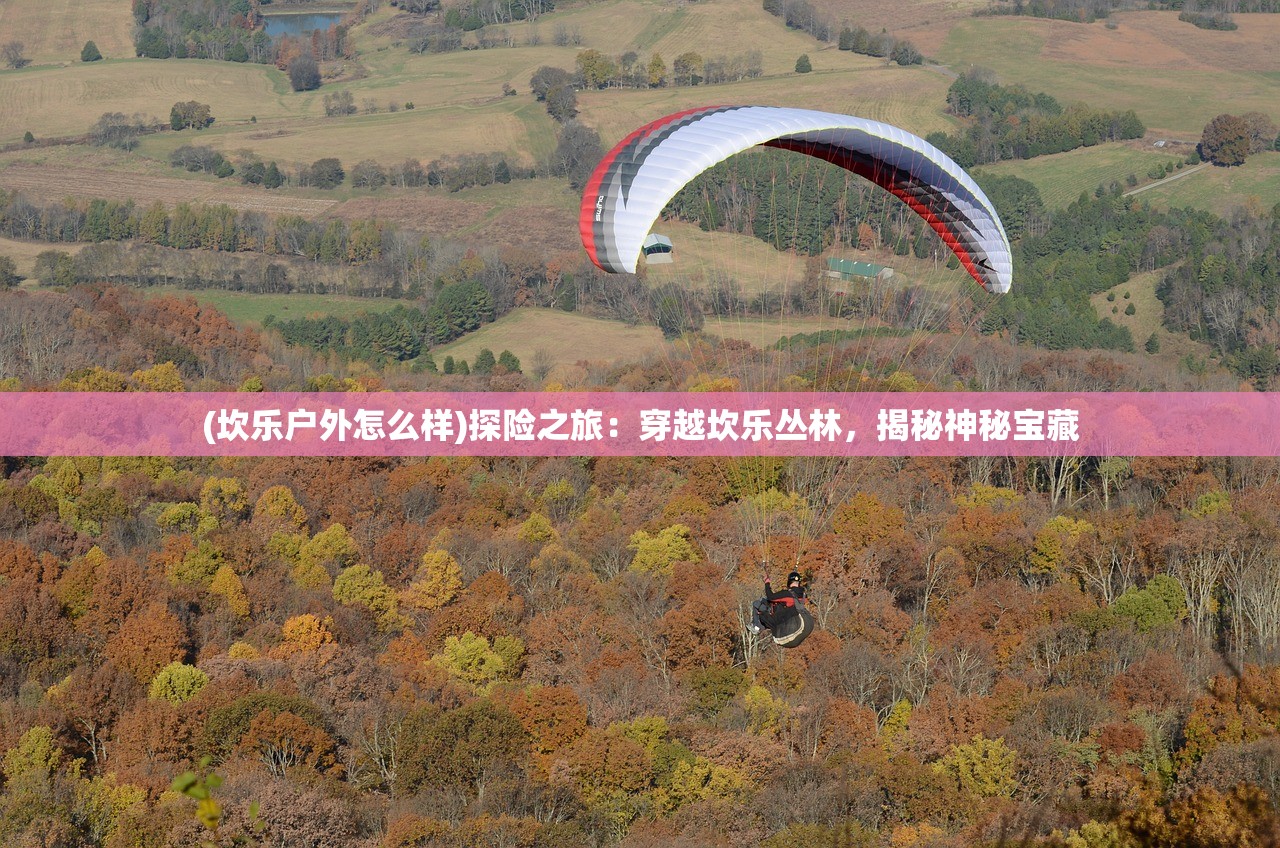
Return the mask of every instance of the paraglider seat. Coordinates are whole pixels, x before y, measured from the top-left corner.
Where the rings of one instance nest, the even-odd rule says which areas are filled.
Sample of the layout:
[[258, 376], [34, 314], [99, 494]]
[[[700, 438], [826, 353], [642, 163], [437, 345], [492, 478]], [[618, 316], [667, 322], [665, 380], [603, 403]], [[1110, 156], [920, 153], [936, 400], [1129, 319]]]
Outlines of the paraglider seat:
[[774, 625], [772, 632], [774, 644], [784, 648], [791, 648], [798, 647], [814, 629], [814, 622], [810, 613], [801, 606], [797, 609], [797, 613]]

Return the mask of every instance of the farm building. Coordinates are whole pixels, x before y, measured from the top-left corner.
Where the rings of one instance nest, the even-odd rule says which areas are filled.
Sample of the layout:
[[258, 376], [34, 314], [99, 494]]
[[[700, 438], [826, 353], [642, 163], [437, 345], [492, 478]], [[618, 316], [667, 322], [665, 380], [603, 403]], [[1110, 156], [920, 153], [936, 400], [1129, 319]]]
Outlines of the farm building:
[[893, 276], [894, 272], [892, 268], [873, 263], [834, 258], [830, 258], [827, 262], [828, 266], [827, 276], [844, 281], [851, 281], [859, 279], [869, 279], [876, 278], [887, 279]]
[[642, 250], [648, 264], [661, 264], [673, 262], [673, 245], [670, 239], [663, 235], [654, 233], [647, 236], [642, 245]]

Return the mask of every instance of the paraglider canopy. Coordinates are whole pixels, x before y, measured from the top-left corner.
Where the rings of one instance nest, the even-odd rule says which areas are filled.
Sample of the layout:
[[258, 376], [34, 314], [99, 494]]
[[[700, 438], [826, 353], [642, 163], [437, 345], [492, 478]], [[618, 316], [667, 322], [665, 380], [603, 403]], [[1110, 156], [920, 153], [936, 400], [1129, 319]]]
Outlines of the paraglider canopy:
[[602, 159], [585, 186], [580, 215], [580, 233], [589, 257], [606, 272], [634, 273], [647, 235], [661, 211], [685, 184], [717, 163], [759, 144], [822, 158], [870, 180], [903, 200], [937, 232], [972, 277], [992, 293], [1008, 292], [1013, 275], [1009, 240], [991, 202], [968, 174], [943, 153], [919, 137], [891, 125], [852, 116], [786, 107], [721, 106], [700, 108], [672, 114], [644, 126], [627, 136]]

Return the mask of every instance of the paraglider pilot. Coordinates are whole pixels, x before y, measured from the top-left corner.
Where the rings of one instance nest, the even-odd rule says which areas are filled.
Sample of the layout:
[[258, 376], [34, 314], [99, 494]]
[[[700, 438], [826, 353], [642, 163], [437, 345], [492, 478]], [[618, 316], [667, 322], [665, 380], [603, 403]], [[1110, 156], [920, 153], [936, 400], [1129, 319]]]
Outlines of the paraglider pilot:
[[786, 589], [774, 592], [768, 575], [764, 575], [764, 597], [753, 604], [753, 618], [751, 626], [752, 633], [758, 634], [765, 629], [772, 630], [777, 626], [798, 615], [804, 604], [806, 595], [799, 572], [793, 571], [788, 575]]

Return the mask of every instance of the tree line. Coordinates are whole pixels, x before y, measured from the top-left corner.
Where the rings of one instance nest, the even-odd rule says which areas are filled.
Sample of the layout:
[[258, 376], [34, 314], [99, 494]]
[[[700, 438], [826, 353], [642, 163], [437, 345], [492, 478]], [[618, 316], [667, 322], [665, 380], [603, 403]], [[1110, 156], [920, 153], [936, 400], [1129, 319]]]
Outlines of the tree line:
[[263, 327], [277, 329], [286, 343], [301, 345], [317, 351], [333, 352], [345, 359], [359, 359], [377, 364], [416, 359], [434, 345], [445, 344], [475, 330], [495, 317], [492, 297], [483, 284], [474, 279], [443, 287], [426, 309], [397, 306], [388, 311], [361, 314], [349, 319], [333, 316], [282, 320], [269, 316]]
[[1145, 134], [1146, 128], [1132, 110], [1109, 112], [1078, 104], [1064, 107], [1049, 94], [1030, 92], [1020, 85], [1006, 86], [995, 83], [986, 72], [976, 70], [963, 73], [949, 88], [947, 102], [952, 113], [969, 121], [965, 130], [956, 134], [930, 133], [926, 139], [965, 168], [1010, 159], [1022, 159], [1062, 152], [1109, 141], [1138, 138]]
[[989, 7], [975, 11], [974, 15], [1014, 15], [1058, 19], [1088, 23], [1107, 18], [1112, 11], [1157, 9], [1180, 11], [1179, 19], [1207, 29], [1236, 29], [1230, 17], [1230, 13], [1280, 12], [1280, 3], [1275, 0], [1195, 0], [1188, 2], [1180, 0], [1085, 0], [996, 0]]

